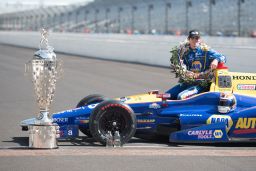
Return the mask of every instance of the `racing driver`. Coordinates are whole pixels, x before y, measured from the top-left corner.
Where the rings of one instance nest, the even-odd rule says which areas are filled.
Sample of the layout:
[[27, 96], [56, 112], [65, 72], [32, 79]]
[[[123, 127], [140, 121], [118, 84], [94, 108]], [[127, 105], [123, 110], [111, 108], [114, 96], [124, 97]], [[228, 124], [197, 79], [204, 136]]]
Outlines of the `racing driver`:
[[[213, 73], [210, 71], [215, 70], [219, 62], [225, 63], [227, 58], [223, 55], [209, 48], [206, 44], [202, 43], [200, 38], [200, 34], [198, 30], [191, 30], [186, 40], [180, 44], [177, 48], [176, 55], [172, 54], [171, 60], [172, 62], [172, 58], [177, 57], [181, 68], [186, 72], [179, 72], [178, 76], [180, 77], [179, 84], [175, 86], [171, 89], [166, 92], [171, 94], [171, 99], [176, 99], [180, 100], [188, 98], [196, 94], [200, 93], [209, 89], [209, 80], [208, 84], [201, 84], [200, 80], [205, 80], [205, 78], [209, 77], [209, 73]], [[173, 65], [171, 62], [171, 66]], [[183, 73], [183, 75], [179, 74]]]

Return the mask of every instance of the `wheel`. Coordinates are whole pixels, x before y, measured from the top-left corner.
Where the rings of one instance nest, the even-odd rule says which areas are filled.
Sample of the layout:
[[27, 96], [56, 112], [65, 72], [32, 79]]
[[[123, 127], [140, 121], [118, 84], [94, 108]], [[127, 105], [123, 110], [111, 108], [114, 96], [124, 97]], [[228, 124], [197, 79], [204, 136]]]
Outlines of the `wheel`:
[[98, 103], [101, 102], [105, 100], [105, 97], [101, 95], [97, 94], [91, 94], [93, 95], [89, 95], [84, 98], [81, 100], [80, 101], [77, 105], [76, 107], [78, 107], [76, 108], [84, 106], [89, 105], [94, 103]]
[[[88, 105], [95, 103], [97, 103], [101, 102], [105, 100], [104, 96], [96, 94], [92, 94], [94, 95], [90, 95], [84, 98], [77, 104], [76, 108], [77, 108]], [[89, 129], [82, 126], [79, 126], [79, 129], [81, 132], [89, 137], [93, 137], [92, 136]]]
[[95, 108], [90, 117], [89, 128], [90, 126], [90, 131], [95, 140], [98, 141], [104, 145], [106, 144], [106, 136], [110, 130], [111, 131], [112, 135], [114, 135], [115, 131], [119, 131], [120, 135], [121, 144], [124, 144], [128, 142], [134, 135], [136, 131], [136, 119], [135, 115], [133, 111], [128, 105], [124, 104], [121, 102], [113, 100], [108, 100], [110, 101], [105, 101], [101, 103]]

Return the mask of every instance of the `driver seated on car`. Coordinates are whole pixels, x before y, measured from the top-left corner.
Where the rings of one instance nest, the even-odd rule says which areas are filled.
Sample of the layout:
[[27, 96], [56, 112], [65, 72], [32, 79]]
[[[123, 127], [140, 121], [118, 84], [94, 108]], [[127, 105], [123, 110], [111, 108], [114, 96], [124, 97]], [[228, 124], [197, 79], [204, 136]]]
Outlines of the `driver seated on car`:
[[[195, 30], [191, 30], [186, 40], [183, 42], [175, 49], [171, 51], [172, 55], [171, 60], [171, 67], [179, 78], [179, 84], [174, 87], [166, 92], [171, 94], [171, 99], [175, 100], [176, 99], [181, 100], [186, 99], [196, 94], [209, 90], [210, 81], [204, 81], [209, 79], [209, 77], [214, 77], [211, 71], [217, 68], [218, 63], [226, 63], [226, 57], [210, 48], [205, 44], [201, 42], [200, 35], [199, 31]], [[176, 55], [174, 54], [176, 49]], [[172, 61], [177, 61], [176, 63]]]
[[237, 101], [235, 96], [231, 93], [225, 92], [220, 94], [220, 98], [218, 108], [219, 113], [224, 114], [226, 114], [231, 112], [235, 110], [237, 105]]

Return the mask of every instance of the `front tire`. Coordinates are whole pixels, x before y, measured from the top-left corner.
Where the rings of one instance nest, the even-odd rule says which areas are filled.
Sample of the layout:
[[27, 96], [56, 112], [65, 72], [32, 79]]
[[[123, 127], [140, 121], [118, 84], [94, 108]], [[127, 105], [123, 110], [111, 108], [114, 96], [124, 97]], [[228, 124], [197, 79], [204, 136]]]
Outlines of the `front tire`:
[[[95, 103], [99, 103], [105, 100], [105, 97], [101, 95], [97, 94], [94, 94], [87, 96], [81, 100], [80, 101], [77, 105], [76, 108], [77, 108], [88, 105]], [[79, 126], [79, 130], [84, 134], [89, 137], [93, 137], [92, 136], [89, 129], [84, 127], [80, 125]]]
[[112, 135], [114, 135], [115, 131], [119, 131], [120, 134], [121, 144], [124, 144], [128, 142], [134, 135], [136, 131], [136, 119], [135, 115], [133, 111], [129, 106], [118, 101], [112, 100], [108, 101], [105, 101], [100, 104], [95, 108], [90, 117], [90, 131], [95, 140], [100, 142], [101, 144], [105, 145], [106, 143], [106, 136], [109, 130], [110, 132], [111, 130]]
[[93, 95], [89, 95], [84, 98], [81, 100], [80, 101], [77, 105], [76, 108], [77, 108], [88, 105], [95, 103], [99, 103], [105, 100], [105, 97], [101, 95], [97, 94], [91, 94]]

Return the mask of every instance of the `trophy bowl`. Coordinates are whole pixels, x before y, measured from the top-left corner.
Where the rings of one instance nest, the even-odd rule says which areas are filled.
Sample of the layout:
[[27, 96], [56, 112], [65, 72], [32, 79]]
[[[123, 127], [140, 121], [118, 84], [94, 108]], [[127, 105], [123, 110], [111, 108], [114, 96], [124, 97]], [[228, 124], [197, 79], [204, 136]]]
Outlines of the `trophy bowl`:
[[59, 129], [58, 125], [54, 124], [49, 112], [50, 106], [53, 100], [56, 84], [57, 77], [61, 69], [61, 62], [57, 59], [52, 47], [48, 45], [48, 32], [43, 28], [41, 34], [41, 39], [39, 47], [39, 51], [35, 52], [34, 57], [30, 61], [26, 63], [26, 72], [31, 76], [36, 96], [36, 101], [39, 109], [39, 113], [33, 123], [29, 124], [29, 148], [47, 148], [51, 149], [53, 148], [57, 148], [57, 142], [56, 138], [58, 138]]

